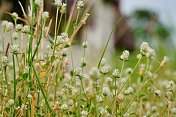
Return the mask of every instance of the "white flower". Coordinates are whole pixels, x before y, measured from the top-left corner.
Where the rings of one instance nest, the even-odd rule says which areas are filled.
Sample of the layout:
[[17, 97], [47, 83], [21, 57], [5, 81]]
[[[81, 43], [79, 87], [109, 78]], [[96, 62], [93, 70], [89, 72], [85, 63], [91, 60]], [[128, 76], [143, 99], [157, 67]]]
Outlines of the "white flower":
[[68, 105], [66, 104], [62, 104], [60, 108], [62, 109], [60, 110], [64, 110], [64, 111], [68, 109]]
[[123, 94], [118, 94], [117, 97], [117, 101], [118, 103], [122, 103], [124, 101], [124, 97]]
[[119, 69], [114, 69], [113, 73], [111, 74], [115, 77], [119, 77], [120, 76], [120, 72]]
[[164, 57], [161, 63], [160, 62], [160, 67], [164, 67], [167, 62], [169, 61], [169, 58], [166, 56], [164, 56]]
[[12, 22], [4, 21], [2, 21], [1, 25], [4, 30], [5, 31], [9, 31], [13, 29], [14, 25]]
[[8, 58], [6, 57], [8, 56], [4, 56], [1, 58], [1, 62], [3, 66], [7, 66], [9, 62]]
[[49, 13], [46, 11], [42, 13], [42, 19], [46, 20], [47, 19], [49, 18]]
[[14, 100], [12, 99], [10, 99], [6, 104], [7, 107], [9, 107], [13, 105], [14, 105]]
[[126, 83], [127, 79], [128, 78], [121, 78], [121, 83]]
[[30, 93], [26, 96], [30, 99], [32, 99], [32, 95]]
[[78, 89], [74, 87], [72, 87], [72, 94], [73, 96], [77, 95], [78, 91]]
[[12, 45], [11, 50], [12, 48], [12, 53], [17, 54], [21, 53], [20, 52], [20, 49], [18, 45]]
[[137, 54], [137, 59], [139, 59], [139, 61], [142, 57], [142, 55], [141, 54]]
[[100, 70], [102, 74], [107, 74], [110, 70], [110, 66], [102, 66]]
[[70, 106], [70, 107], [74, 105], [74, 102], [71, 98], [68, 102], [68, 106]]
[[30, 27], [27, 25], [26, 25], [22, 28], [22, 32], [27, 33], [31, 32], [30, 31]]
[[16, 27], [15, 27], [17, 32], [21, 31], [23, 27], [23, 25], [21, 24], [17, 24]]
[[105, 97], [106, 96], [110, 94], [110, 90], [109, 87], [103, 87], [102, 89], [102, 93]]
[[88, 115], [88, 112], [84, 110], [81, 112], [81, 114], [83, 117]]
[[108, 77], [105, 79], [106, 83], [110, 85], [112, 82], [113, 81], [111, 77]]
[[156, 96], [160, 97], [161, 95], [161, 91], [160, 90], [156, 90], [155, 93]]
[[1, 24], [2, 28], [6, 28], [8, 21], [4, 20], [4, 22], [3, 20]]
[[12, 22], [8, 22], [6, 26], [6, 30], [9, 31], [13, 29], [14, 25]]
[[15, 21], [18, 17], [18, 14], [15, 12], [12, 13], [12, 17]]
[[142, 55], [146, 55], [146, 54], [148, 50], [149, 46], [147, 42], [142, 42], [142, 44], [140, 46], [140, 51]]
[[40, 0], [35, 0], [34, 3], [37, 7], [40, 7], [42, 3], [42, 1]]
[[100, 102], [98, 103], [103, 102], [103, 100], [102, 96], [98, 95], [96, 97], [97, 102]]
[[60, 0], [55, 0], [54, 2], [54, 6], [59, 7], [62, 5], [62, 1]]
[[84, 7], [84, 2], [81, 0], [77, 2], [77, 8], [78, 10]]
[[129, 55], [129, 51], [128, 50], [124, 50], [121, 56], [120, 57], [121, 60], [128, 60]]
[[146, 57], [147, 57], [152, 60], [155, 59], [156, 54], [155, 53], [154, 49], [153, 49], [149, 47], [146, 53]]
[[133, 70], [131, 69], [133, 68], [128, 68], [125, 70], [125, 74], [131, 74]]
[[90, 72], [90, 77], [94, 80], [98, 79], [100, 77], [100, 73], [97, 67], [93, 67]]

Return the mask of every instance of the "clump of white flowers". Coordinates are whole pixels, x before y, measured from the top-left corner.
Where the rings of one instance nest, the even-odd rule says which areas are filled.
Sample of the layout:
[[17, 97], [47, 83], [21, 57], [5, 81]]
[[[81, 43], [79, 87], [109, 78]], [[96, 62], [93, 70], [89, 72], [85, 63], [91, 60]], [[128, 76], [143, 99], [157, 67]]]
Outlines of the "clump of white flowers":
[[124, 101], [124, 97], [123, 94], [118, 94], [117, 97], [116, 101], [118, 102], [116, 103], [122, 103]]
[[121, 60], [128, 60], [129, 56], [129, 51], [128, 50], [124, 50], [121, 56], [120, 57]]
[[34, 3], [36, 6], [36, 7], [40, 7], [42, 3], [42, 1], [40, 0], [35, 0]]
[[108, 74], [108, 73], [110, 70], [110, 66], [106, 65], [107, 66], [103, 66], [100, 68], [100, 72], [103, 74]]
[[147, 52], [149, 48], [149, 46], [147, 42], [142, 42], [142, 44], [140, 46], [140, 51], [142, 55], [146, 55]]
[[14, 101], [15, 100], [11, 99], [7, 101], [9, 102], [6, 103], [6, 107], [10, 107], [14, 105]]
[[20, 53], [20, 49], [19, 46], [14, 44], [15, 45], [12, 45], [11, 49], [13, 54], [19, 54]]
[[155, 93], [156, 96], [160, 97], [161, 95], [161, 91], [160, 90], [156, 90]]
[[8, 58], [6, 57], [8, 56], [4, 56], [1, 58], [1, 62], [3, 66], [7, 66], [9, 62]]
[[15, 28], [16, 28], [16, 32], [18, 32], [22, 30], [23, 26], [22, 24], [17, 24]]
[[118, 78], [120, 76], [120, 72], [119, 69], [114, 69], [114, 70], [112, 74], [115, 78]]
[[132, 87], [128, 87], [128, 88], [129, 89], [125, 90], [125, 94], [128, 95], [134, 93], [134, 89]]
[[15, 12], [12, 13], [12, 18], [15, 20], [19, 19], [18, 18], [18, 14]]
[[49, 17], [49, 13], [46, 11], [42, 13], [42, 18], [43, 20], [47, 20]]
[[30, 27], [27, 25], [26, 25], [22, 28], [22, 32], [25, 33], [30, 33]]
[[81, 0], [77, 2], [77, 8], [78, 10], [84, 7], [84, 2]]
[[87, 117], [88, 115], [88, 111], [84, 110], [81, 112], [82, 117]]
[[61, 110], [66, 111], [68, 109], [68, 105], [66, 104], [62, 104], [60, 107]]
[[62, 5], [62, 1], [60, 0], [54, 0], [54, 6], [59, 7]]
[[94, 80], [98, 79], [100, 77], [100, 73], [97, 67], [93, 67], [90, 72], [90, 77]]
[[66, 13], [66, 8], [67, 4], [63, 3], [61, 7], [60, 13], [62, 14]]
[[1, 25], [5, 33], [6, 32], [7, 32], [13, 29], [14, 28], [14, 24], [11, 22], [6, 21], [2, 21]]
[[110, 90], [109, 87], [103, 87], [102, 89], [102, 93], [104, 96], [108, 96], [110, 94]]
[[161, 63], [160, 62], [160, 67], [164, 67], [167, 62], [169, 61], [169, 58], [166, 56], [164, 56], [164, 57]]

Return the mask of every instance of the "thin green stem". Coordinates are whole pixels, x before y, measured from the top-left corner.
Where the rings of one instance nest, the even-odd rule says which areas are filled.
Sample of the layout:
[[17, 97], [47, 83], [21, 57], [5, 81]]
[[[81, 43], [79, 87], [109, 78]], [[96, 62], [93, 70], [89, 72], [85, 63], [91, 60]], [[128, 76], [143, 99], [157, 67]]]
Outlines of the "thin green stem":
[[118, 20], [114, 26], [110, 34], [107, 42], [104, 49], [98, 64], [98, 67], [99, 69], [102, 59], [103, 58], [107, 48], [112, 36], [114, 31], [115, 31], [117, 26], [123, 18], [122, 15], [119, 20], [118, 18]]
[[36, 78], [36, 80], [41, 91], [45, 101], [47, 107], [51, 114], [52, 112], [52, 108], [50, 106], [44, 91], [38, 76], [34, 67], [33, 62], [32, 64], [32, 68], [34, 72], [34, 74]]

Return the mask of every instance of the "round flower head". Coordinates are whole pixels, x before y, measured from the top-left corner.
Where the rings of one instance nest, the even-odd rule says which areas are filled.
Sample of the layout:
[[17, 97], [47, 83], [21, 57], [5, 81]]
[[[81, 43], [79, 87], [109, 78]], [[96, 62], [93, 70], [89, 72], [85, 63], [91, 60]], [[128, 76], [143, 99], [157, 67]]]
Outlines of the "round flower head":
[[16, 28], [16, 32], [18, 32], [22, 30], [23, 26], [22, 24], [17, 24], [15, 28]]
[[62, 104], [60, 108], [62, 109], [60, 110], [64, 110], [64, 111], [68, 109], [68, 105], [66, 104]]
[[84, 110], [81, 112], [82, 117], [87, 117], [88, 116], [88, 112]]
[[8, 31], [12, 30], [14, 26], [12, 22], [8, 22], [6, 26], [6, 31]]
[[15, 100], [11, 99], [6, 103], [6, 107], [10, 107], [10, 106], [14, 105], [14, 101]]
[[40, 7], [42, 3], [42, 1], [40, 0], [35, 0], [34, 3], [36, 6], [36, 7]]
[[120, 72], [119, 69], [114, 69], [114, 70], [112, 74], [115, 78], [118, 78], [120, 76]]
[[100, 73], [97, 67], [93, 67], [90, 72], [90, 77], [94, 80], [98, 79], [100, 77]]
[[160, 62], [160, 67], [164, 67], [167, 62], [169, 61], [169, 58], [166, 56], [164, 56], [164, 57], [161, 63]]
[[140, 46], [140, 51], [142, 55], [146, 55], [147, 52], [149, 47], [148, 43], [144, 42], [142, 42], [142, 44]]
[[21, 53], [20, 52], [20, 49], [18, 45], [12, 45], [11, 50], [12, 48], [12, 53], [17, 54]]
[[112, 82], [113, 81], [111, 77], [107, 77], [105, 80], [106, 83], [110, 85]]
[[156, 96], [160, 97], [161, 95], [161, 91], [160, 90], [156, 90], [155, 93]]
[[60, 0], [54, 0], [54, 6], [59, 7], [62, 5], [62, 1]]
[[6, 57], [8, 56], [4, 56], [1, 58], [1, 62], [3, 66], [7, 66], [9, 62], [8, 58]]
[[27, 25], [26, 25], [22, 28], [22, 32], [25, 33], [29, 33], [30, 31], [30, 27]]
[[108, 74], [109, 70], [110, 72], [110, 67], [108, 66], [102, 66], [100, 70], [101, 73], [104, 74]]
[[125, 49], [120, 57], [121, 60], [128, 60], [129, 55], [129, 51], [126, 50]]
[[101, 102], [103, 102], [103, 100], [102, 96], [98, 95], [96, 95], [96, 101], [100, 103]]
[[104, 96], [108, 96], [110, 94], [110, 90], [109, 87], [103, 87], [102, 89], [102, 93]]
[[18, 14], [15, 12], [12, 13], [12, 18], [15, 20], [19, 19], [18, 18]]
[[43, 20], [47, 20], [49, 17], [49, 13], [46, 11], [42, 13], [42, 18]]
[[142, 55], [141, 54], [137, 54], [137, 59], [139, 59], [139, 61], [142, 57]]
[[84, 7], [84, 2], [81, 0], [77, 2], [77, 8], [78, 10]]
[[116, 99], [117, 103], [122, 103], [124, 100], [124, 98], [123, 94], [118, 94], [117, 97], [117, 101]]
[[3, 20], [1, 24], [2, 28], [4, 28], [5, 29], [7, 25], [8, 21], [4, 20], [4, 22]]
[[147, 52], [146, 53], [146, 57], [152, 60], [155, 59], [155, 55], [156, 57], [155, 53], [154, 49], [153, 49], [149, 47]]
[[129, 89], [125, 90], [125, 94], [128, 95], [134, 93], [134, 89], [132, 87], [128, 87], [128, 88]]

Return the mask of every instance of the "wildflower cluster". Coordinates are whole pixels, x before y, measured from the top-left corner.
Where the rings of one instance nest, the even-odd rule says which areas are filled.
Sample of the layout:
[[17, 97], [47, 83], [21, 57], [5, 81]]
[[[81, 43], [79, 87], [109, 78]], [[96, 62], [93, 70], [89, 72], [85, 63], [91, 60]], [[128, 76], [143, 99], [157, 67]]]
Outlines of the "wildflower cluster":
[[[86, 23], [89, 15], [86, 10], [85, 16], [80, 21], [76, 18], [76, 26], [72, 26], [69, 21], [67, 26], [73, 28], [73, 30], [62, 30], [61, 25], [62, 17], [55, 22], [54, 36], [49, 36], [50, 25], [45, 21], [49, 19], [49, 13], [46, 11], [41, 14], [40, 18], [34, 15], [31, 22], [27, 22], [26, 24], [16, 24], [16, 20], [21, 18], [15, 13], [11, 14], [15, 23], [4, 21], [1, 22], [2, 30], [2, 38], [0, 41], [1, 47], [3, 51], [0, 54], [0, 99], [1, 103], [0, 108], [0, 115], [5, 116], [53, 116], [71, 116], [86, 117], [101, 116], [105, 117], [124, 116], [149, 116], [172, 115], [176, 114], [175, 99], [176, 86], [174, 80], [166, 79], [164, 80], [160, 78], [168, 76], [158, 72], [166, 65], [170, 58], [166, 57], [157, 65], [155, 51], [150, 47], [148, 43], [143, 42], [140, 47], [136, 58], [131, 59], [129, 51], [125, 50], [116, 58], [117, 65], [113, 65], [103, 56], [100, 57], [99, 65], [95, 66], [87, 67], [86, 49], [89, 47], [87, 40], [82, 43], [83, 55], [80, 59], [79, 65], [75, 66], [72, 50], [72, 46], [77, 43], [73, 40], [81, 26]], [[57, 9], [56, 17], [59, 11], [62, 15], [66, 15], [67, 8], [67, 4], [59, 0], [54, 0], [53, 4]], [[37, 10], [32, 10], [35, 14], [39, 13], [39, 10], [42, 6], [42, 0], [34, 0], [34, 6], [29, 8], [37, 8]], [[84, 1], [77, 1], [76, 6], [79, 15], [79, 10], [84, 7]], [[134, 67], [128, 63], [133, 62]], [[9, 33], [11, 38], [8, 40]], [[3, 42], [7, 40], [7, 44]], [[168, 74], [172, 74], [171, 70]], [[32, 24], [33, 22], [37, 25]]]

